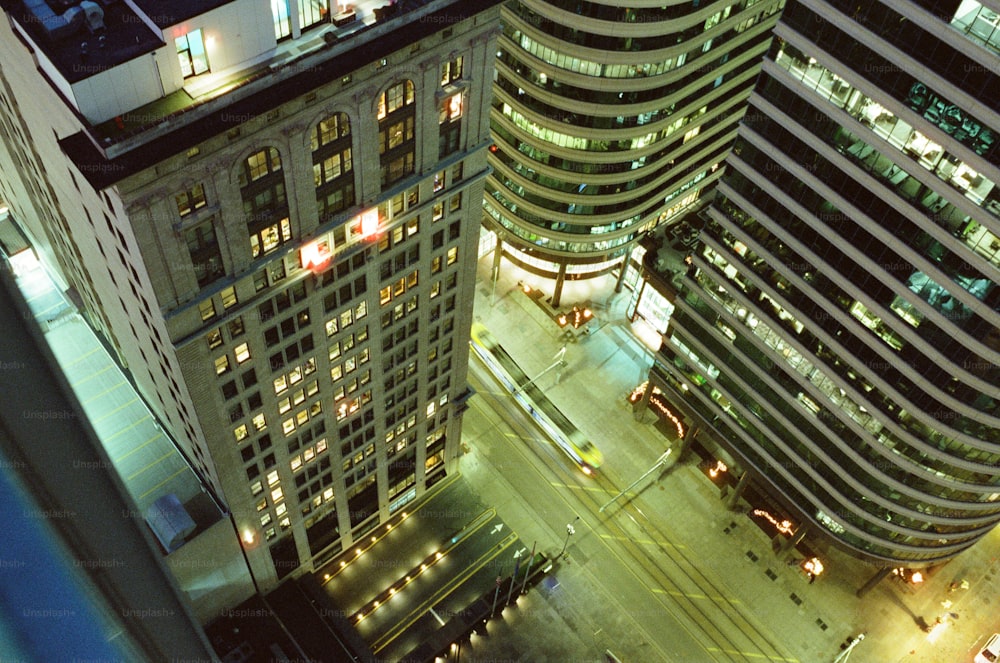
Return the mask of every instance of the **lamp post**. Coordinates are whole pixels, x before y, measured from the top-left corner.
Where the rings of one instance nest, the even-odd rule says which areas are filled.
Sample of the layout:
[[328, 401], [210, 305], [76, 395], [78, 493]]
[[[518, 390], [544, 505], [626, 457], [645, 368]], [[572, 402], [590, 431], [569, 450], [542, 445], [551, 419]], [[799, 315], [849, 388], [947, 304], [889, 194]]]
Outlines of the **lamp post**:
[[535, 542], [533, 545], [528, 562], [524, 578], [520, 592], [521, 594], [525, 593], [526, 584], [529, 577], [535, 554]]
[[496, 587], [494, 595], [493, 602], [490, 613], [490, 618], [495, 617], [495, 608], [498, 596], [499, 591], [502, 584], [502, 579], [499, 575], [496, 579]]
[[621, 497], [635, 486], [647, 476], [655, 471], [664, 464], [671, 453], [672, 449], [669, 449], [663, 453], [654, 465], [631, 484], [616, 495], [610, 500], [602, 506], [600, 507], [599, 512], [603, 513], [605, 509]]
[[[511, 394], [515, 396], [544, 375], [554, 369], [563, 369], [566, 365], [564, 358], [566, 352], [566, 348], [564, 344], [553, 358], [554, 362], [540, 373], [513, 391]], [[557, 382], [561, 373], [557, 373]]]
[[834, 659], [833, 663], [845, 663], [849, 657], [851, 652], [859, 643], [865, 639], [865, 633], [861, 633], [853, 639], [841, 653]]
[[574, 520], [566, 525], [566, 530], [567, 532], [563, 547], [558, 556], [558, 557], [562, 557], [566, 550], [570, 538], [575, 532], [574, 523], [580, 520], [580, 516], [576, 516]]

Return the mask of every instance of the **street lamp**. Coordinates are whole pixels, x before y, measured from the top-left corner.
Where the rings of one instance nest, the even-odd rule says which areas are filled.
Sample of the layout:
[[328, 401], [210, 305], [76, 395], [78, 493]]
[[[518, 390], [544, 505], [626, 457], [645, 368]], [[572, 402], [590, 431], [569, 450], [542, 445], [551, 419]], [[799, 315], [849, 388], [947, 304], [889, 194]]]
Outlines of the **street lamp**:
[[600, 507], [599, 512], [603, 513], [605, 509], [619, 499], [640, 482], [649, 475], [661, 467], [667, 460], [671, 453], [672, 449], [667, 449], [659, 458], [654, 465], [631, 484], [612, 498], [606, 503]]
[[567, 532], [562, 549], [558, 556], [559, 558], [564, 554], [568, 544], [570, 538], [575, 532], [574, 523], [580, 520], [580, 516], [576, 516], [576, 518], [572, 522], [567, 524], [566, 527]]
[[861, 633], [851, 640], [849, 644], [847, 644], [844, 650], [834, 659], [833, 663], [845, 663], [850, 656], [853, 649], [865, 639], [865, 633]]
[[564, 358], [566, 351], [565, 345], [553, 356], [554, 362], [540, 373], [513, 391], [511, 395], [515, 396], [553, 369], [560, 369], [557, 373], [557, 384], [561, 375], [561, 369], [568, 365]]
[[511, 577], [506, 604], [509, 605], [518, 574], [521, 555], [526, 551], [526, 548], [521, 548], [514, 553], [515, 566]]

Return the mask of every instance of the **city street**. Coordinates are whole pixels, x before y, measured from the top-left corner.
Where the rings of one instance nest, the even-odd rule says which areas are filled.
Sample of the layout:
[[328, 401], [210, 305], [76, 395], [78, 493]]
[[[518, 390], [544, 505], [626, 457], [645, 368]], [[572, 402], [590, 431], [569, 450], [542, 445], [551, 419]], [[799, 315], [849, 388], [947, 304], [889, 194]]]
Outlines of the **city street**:
[[[588, 480], [503, 396], [497, 383], [484, 378], [475, 361], [470, 376], [479, 391], [465, 416], [464, 441], [467, 451], [459, 463], [464, 478], [522, 537], [555, 554], [567, 543], [567, 556], [546, 581], [489, 625], [489, 637], [474, 636], [459, 660], [604, 661], [608, 651], [623, 661], [738, 661], [793, 660], [821, 663], [843, 655], [842, 645], [863, 631], [867, 637], [850, 651], [851, 663], [971, 661], [979, 647], [1000, 624], [991, 605], [1000, 587], [1000, 535], [995, 532], [915, 588], [885, 579], [861, 599], [854, 594], [877, 570], [824, 545], [820, 550], [828, 570], [814, 583], [771, 551], [771, 535], [744, 514], [726, 510], [718, 489], [698, 467], [698, 456], [675, 457], [599, 515], [599, 508], [652, 467], [671, 442], [645, 418], [638, 423], [624, 397], [644, 379], [652, 358], [624, 317], [629, 291], [614, 295], [612, 281], [567, 283], [566, 304], [587, 303], [597, 314], [590, 333], [569, 342], [521, 288], [532, 276], [505, 264], [494, 291], [487, 258], [481, 261], [476, 315], [531, 377], [544, 371], [560, 347], [567, 347], [565, 370], [538, 380], [548, 396], [605, 454], [598, 480]], [[918, 628], [918, 617], [929, 623], [950, 610], [960, 615], [928, 635]], [[948, 592], [949, 584], [964, 577], [971, 588]], [[567, 537], [566, 526], [579, 514], [574, 535]]]
[[[555, 609], [581, 610], [580, 623], [572, 625], [573, 636], [597, 654], [609, 649], [624, 660], [695, 661], [763, 660], [786, 661], [799, 660], [783, 652], [778, 640], [751, 617], [741, 614], [742, 608], [692, 562], [692, 552], [672, 543], [669, 536], [655, 527], [635, 505], [617, 503], [601, 514], [600, 508], [621, 490], [602, 474], [593, 480], [580, 473], [557, 448], [547, 441], [519, 409], [512, 409], [510, 398], [474, 363], [472, 383], [479, 393], [465, 417], [465, 441], [474, 448], [475, 461], [463, 466], [463, 473], [489, 504], [504, 501], [499, 489], [515, 497], [506, 507], [527, 510], [542, 527], [538, 534], [542, 547], [558, 554], [563, 543], [567, 544], [565, 556], [554, 572], [558, 591], [539, 590]], [[480, 472], [496, 479], [484, 485], [476, 481]], [[566, 524], [574, 524], [575, 535], [566, 534]], [[539, 601], [530, 596], [524, 603], [533, 605]], [[496, 654], [507, 646], [499, 641]], [[518, 525], [522, 538], [529, 535]]]
[[417, 647], [452, 616], [459, 613], [494, 584], [495, 576], [508, 573], [505, 558], [519, 548], [517, 535], [498, 516], [495, 509], [482, 506], [460, 476], [450, 480], [428, 500], [419, 503], [384, 529], [374, 533], [367, 545], [348, 553], [347, 561], [334, 561], [319, 574], [332, 601], [378, 655], [388, 660], [398, 660]]

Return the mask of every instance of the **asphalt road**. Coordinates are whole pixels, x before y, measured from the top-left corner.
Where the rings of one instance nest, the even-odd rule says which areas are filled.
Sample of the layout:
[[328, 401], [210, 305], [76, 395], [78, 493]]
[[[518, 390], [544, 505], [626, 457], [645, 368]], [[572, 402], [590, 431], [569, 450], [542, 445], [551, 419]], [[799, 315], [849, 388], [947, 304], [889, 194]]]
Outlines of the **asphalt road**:
[[499, 517], [495, 509], [483, 506], [460, 477], [450, 480], [428, 500], [417, 505], [384, 528], [373, 533], [372, 538], [354, 549], [349, 563], [335, 562], [323, 570], [324, 588], [365, 640], [382, 660], [397, 660], [416, 648], [453, 615], [458, 614], [493, 585], [498, 575], [508, 575], [513, 569], [512, 554], [521, 548], [517, 535]]
[[[490, 502], [489, 490], [518, 495], [522, 518], [547, 525], [549, 541], [567, 542], [567, 553], [556, 573], [561, 590], [551, 610], [573, 613], [563, 633], [551, 633], [552, 647], [562, 657], [548, 660], [590, 660], [608, 648], [624, 660], [665, 661], [798, 661], [781, 648], [780, 639], [750, 616], [754, 609], [730, 598], [719, 583], [698, 569], [698, 554], [675, 543], [659, 518], [642, 512], [639, 501], [619, 500], [602, 514], [599, 509], [631, 482], [617, 484], [601, 473], [594, 480], [583, 475], [509, 399], [476, 361], [470, 372], [470, 381], [479, 393], [464, 418], [464, 439], [475, 448], [482, 476], [494, 479], [484, 486], [462, 469], [484, 501]], [[490, 638], [477, 641], [480, 655], [508, 656], [511, 645]], [[607, 465], [614, 465], [615, 453], [629, 453], [627, 448], [604, 450]], [[564, 527], [578, 516], [574, 535], [567, 537]], [[544, 642], [537, 642], [538, 656], [546, 656]], [[580, 644], [571, 654], [566, 645], [574, 641]]]

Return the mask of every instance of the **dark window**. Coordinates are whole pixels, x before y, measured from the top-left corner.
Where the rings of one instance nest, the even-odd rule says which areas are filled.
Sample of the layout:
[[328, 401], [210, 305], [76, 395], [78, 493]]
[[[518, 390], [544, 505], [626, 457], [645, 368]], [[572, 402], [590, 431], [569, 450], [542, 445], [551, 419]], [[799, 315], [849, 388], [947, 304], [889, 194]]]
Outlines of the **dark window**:
[[230, 399], [238, 395], [239, 391], [235, 382], [232, 380], [222, 385], [222, 392], [225, 399]]
[[225, 274], [220, 249], [215, 235], [213, 221], [211, 220], [185, 231], [184, 235], [199, 287], [203, 287], [213, 282]]
[[279, 343], [279, 335], [276, 327], [268, 328], [264, 333], [264, 339], [267, 347], [271, 347]]

